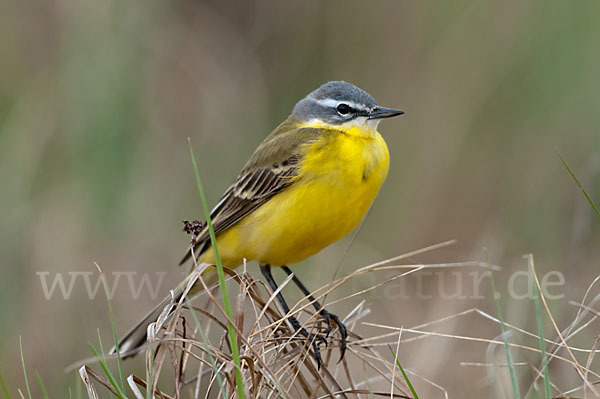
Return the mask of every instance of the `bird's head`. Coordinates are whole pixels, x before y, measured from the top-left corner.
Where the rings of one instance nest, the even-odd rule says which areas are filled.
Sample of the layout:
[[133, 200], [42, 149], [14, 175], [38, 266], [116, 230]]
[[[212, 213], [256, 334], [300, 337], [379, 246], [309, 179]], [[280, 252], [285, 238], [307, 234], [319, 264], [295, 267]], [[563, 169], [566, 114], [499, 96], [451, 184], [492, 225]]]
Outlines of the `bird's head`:
[[333, 81], [324, 84], [309, 94], [295, 105], [292, 116], [304, 122], [315, 123], [319, 122], [331, 125], [367, 125], [372, 128], [376, 128], [381, 119], [404, 114], [404, 111], [378, 106], [373, 97], [363, 90], [349, 83], [342, 81]]

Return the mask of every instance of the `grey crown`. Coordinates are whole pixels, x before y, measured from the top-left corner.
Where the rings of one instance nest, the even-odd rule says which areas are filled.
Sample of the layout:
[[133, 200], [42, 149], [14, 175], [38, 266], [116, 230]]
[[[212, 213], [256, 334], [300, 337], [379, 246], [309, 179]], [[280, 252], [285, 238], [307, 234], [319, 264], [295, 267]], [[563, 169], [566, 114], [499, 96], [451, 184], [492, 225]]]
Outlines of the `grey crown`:
[[342, 81], [332, 81], [322, 85], [297, 103], [293, 109], [292, 116], [304, 121], [314, 119], [318, 119], [330, 124], [340, 124], [358, 117], [368, 117], [370, 112], [375, 109], [377, 105], [373, 97], [363, 90], [349, 83]]

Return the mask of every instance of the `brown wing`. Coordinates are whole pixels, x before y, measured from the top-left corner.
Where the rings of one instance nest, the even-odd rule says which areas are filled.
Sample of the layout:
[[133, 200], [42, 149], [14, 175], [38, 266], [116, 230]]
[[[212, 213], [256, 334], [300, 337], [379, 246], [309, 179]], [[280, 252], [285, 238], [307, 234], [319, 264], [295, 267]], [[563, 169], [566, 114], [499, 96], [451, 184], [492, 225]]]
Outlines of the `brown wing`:
[[[301, 149], [302, 145], [310, 142], [323, 133], [321, 129], [305, 128], [295, 129], [289, 127], [293, 121], [288, 120], [278, 127], [257, 149], [233, 184], [226, 191], [219, 202], [211, 212], [211, 220], [216, 235], [231, 227], [289, 185], [298, 172], [299, 165], [301, 161]], [[204, 229], [197, 237], [194, 251], [197, 257], [210, 247], [210, 238], [208, 229]], [[191, 256], [191, 251], [188, 252], [179, 264], [186, 262]]]
[[[260, 168], [241, 176], [227, 192], [221, 209], [215, 216], [213, 227], [216, 235], [233, 225], [288, 186], [292, 178], [297, 175], [297, 159], [289, 159], [287, 167], [273, 168]], [[198, 237], [198, 242], [204, 241], [202, 235]]]

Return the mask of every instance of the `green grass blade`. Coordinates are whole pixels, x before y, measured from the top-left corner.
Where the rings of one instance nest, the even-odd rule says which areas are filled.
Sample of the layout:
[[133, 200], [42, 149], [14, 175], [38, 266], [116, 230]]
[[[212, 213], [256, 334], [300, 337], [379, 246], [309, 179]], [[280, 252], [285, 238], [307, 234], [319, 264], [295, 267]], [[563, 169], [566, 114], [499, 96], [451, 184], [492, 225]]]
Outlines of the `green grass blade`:
[[37, 369], [34, 369], [34, 372], [39, 385], [40, 385], [43, 395], [44, 399], [49, 399], [49, 396], [46, 389], [41, 377]]
[[23, 352], [22, 342], [22, 338], [20, 335], [19, 337], [20, 353], [23, 371], [28, 397], [30, 399], [32, 398], [28, 380], [25, 364]]
[[5, 399], [11, 399], [11, 396], [8, 390], [7, 386], [1, 373], [0, 374], [0, 386], [1, 386], [5, 396]]
[[[100, 330], [101, 329], [97, 328], [97, 334], [99, 343], [100, 351], [101, 356], [104, 357], [105, 355], [105, 354], [102, 341], [101, 339]], [[123, 391], [125, 391], [121, 386], [121, 391], [125, 392]], [[112, 398], [112, 395], [111, 396]]]
[[98, 269], [105, 293], [108, 308], [109, 312], [112, 330], [113, 338], [115, 346], [115, 351], [117, 355], [117, 368], [121, 385], [122, 391], [125, 391], [125, 380], [122, 367], [122, 359], [120, 353], [119, 344], [119, 340], [117, 334], [116, 328], [116, 324], [112, 307], [108, 285], [105, 274], [101, 270], [98, 264], [96, 262], [95, 264]]
[[99, 343], [100, 351], [101, 356], [104, 357], [105, 353], [104, 351], [99, 328], [97, 328], [97, 334]]
[[394, 357], [396, 364], [400, 370], [412, 394], [414, 399], [419, 399], [419, 398], [407, 375], [405, 371], [401, 365], [396, 354], [394, 352], [390, 345], [387, 346]]
[[541, 303], [540, 294], [535, 279], [535, 270], [533, 260], [533, 255], [528, 256], [530, 267], [530, 271], [534, 277], [532, 279], [534, 300], [535, 306], [536, 319], [539, 337], [541, 355], [542, 359], [542, 369], [544, 377], [544, 381], [545, 399], [552, 399], [552, 393], [550, 385], [550, 379], [549, 375], [546, 348], [543, 329]]
[[[216, 268], [220, 287], [222, 293], [224, 308], [230, 320], [233, 320], [233, 312], [232, 312], [222, 264], [217, 246], [216, 238], [210, 216], [210, 212], [203, 189], [195, 157], [190, 139], [188, 139], [189, 143], [189, 148], [195, 175], [197, 185], [210, 236], [216, 264]], [[238, 398], [242, 399], [245, 397], [243, 379], [241, 372], [241, 364], [235, 328], [232, 323], [228, 320], [228, 334], [232, 352], [232, 356], [235, 367], [235, 376]]]
[[566, 161], [562, 155], [557, 149], [556, 151], [561, 161], [571, 176], [574, 181], [583, 193], [589, 203], [594, 211], [595, 211], [596, 215], [600, 217], [600, 211], [585, 189], [580, 182], [572, 170], [568, 165]]
[[501, 305], [499, 300], [499, 296], [496, 289], [493, 272], [490, 276], [491, 283], [493, 296], [495, 302], [497, 313], [498, 318], [500, 322], [500, 327], [505, 349], [506, 356], [509, 369], [510, 377], [513, 390], [513, 397], [516, 399], [520, 399], [521, 397], [518, 382], [516, 376], [516, 372], [514, 363], [510, 349], [507, 339], [506, 332], [506, 327], [503, 318]]
[[113, 387], [117, 393], [118, 397], [121, 399], [127, 399], [123, 392], [121, 388], [107, 366], [106, 363], [96, 349], [93, 344], [90, 343], [89, 345], [92, 352], [98, 361], [106, 376], [110, 383]]

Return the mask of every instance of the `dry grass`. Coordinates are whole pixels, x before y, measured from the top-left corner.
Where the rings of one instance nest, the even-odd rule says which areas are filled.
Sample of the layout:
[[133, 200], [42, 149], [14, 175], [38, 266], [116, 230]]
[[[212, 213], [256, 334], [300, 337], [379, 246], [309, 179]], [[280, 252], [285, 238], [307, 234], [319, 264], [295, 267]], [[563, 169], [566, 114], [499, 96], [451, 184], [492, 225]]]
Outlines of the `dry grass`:
[[[227, 337], [227, 321], [233, 322], [237, 332], [246, 396], [250, 398], [344, 398], [380, 397], [413, 398], [412, 394], [396, 363], [395, 355], [400, 346], [435, 338], [470, 342], [476, 349], [487, 353], [485, 363], [461, 363], [462, 367], [485, 367], [491, 379], [513, 367], [520, 377], [520, 385], [526, 388], [522, 397], [530, 397], [541, 393], [542, 367], [538, 335], [506, 322], [507, 333], [494, 338], [485, 338], [444, 332], [444, 324], [471, 316], [478, 323], [500, 324], [501, 320], [479, 309], [474, 308], [431, 322], [409, 328], [362, 321], [370, 310], [360, 298], [365, 292], [424, 269], [478, 267], [497, 270], [495, 266], [481, 262], [438, 264], [390, 264], [450, 244], [444, 243], [361, 268], [314, 291], [314, 297], [327, 305], [343, 301], [355, 301], [355, 307], [342, 319], [348, 328], [348, 349], [343, 360], [338, 363], [340, 335], [336, 328], [327, 339], [327, 347], [322, 346], [323, 364], [318, 367], [309, 341], [295, 333], [278, 307], [277, 302], [262, 281], [255, 279], [245, 271], [238, 273], [228, 270], [228, 285], [236, 288], [232, 303], [234, 307], [234, 320], [229, 320], [213, 291], [205, 291], [199, 299], [200, 305], [190, 306], [187, 300], [172, 304], [175, 308], [174, 317], [168, 318], [169, 306], [149, 331], [149, 343], [143, 350], [146, 357], [146, 376], [129, 375], [126, 382], [136, 398], [231, 398], [236, 397], [234, 367]], [[577, 311], [573, 321], [564, 329], [559, 329], [543, 296], [545, 315], [554, 327], [554, 339], [544, 338], [548, 350], [549, 366], [557, 362], [567, 364], [581, 383], [568, 388], [558, 387], [552, 380], [553, 397], [564, 398], [579, 392], [584, 397], [600, 397], [600, 375], [591, 368], [598, 341], [594, 340], [587, 349], [569, 344], [576, 335], [597, 321], [600, 314], [594, 307], [600, 299], [600, 294], [589, 299], [597, 279], [592, 283], [579, 304], [575, 304]], [[396, 275], [361, 291], [331, 302], [326, 302], [327, 296], [350, 279], [379, 270], [398, 270]], [[305, 297], [292, 308], [291, 314], [299, 318], [307, 330], [322, 334], [326, 333], [326, 325], [319, 317]], [[97, 397], [96, 386], [101, 386], [119, 396], [113, 385], [86, 364], [79, 369], [91, 399]], [[410, 372], [410, 365], [403, 364], [411, 381], [418, 387], [427, 384], [439, 391], [439, 397], [448, 397], [447, 391], [427, 377]], [[380, 335], [362, 336], [356, 333], [356, 328], [360, 323], [380, 329]], [[519, 360], [507, 365], [505, 352], [495, 355], [506, 343]], [[196, 272], [188, 287], [201, 277]], [[280, 286], [285, 287], [292, 278], [288, 277]], [[152, 386], [153, 396], [149, 394], [148, 383]]]

